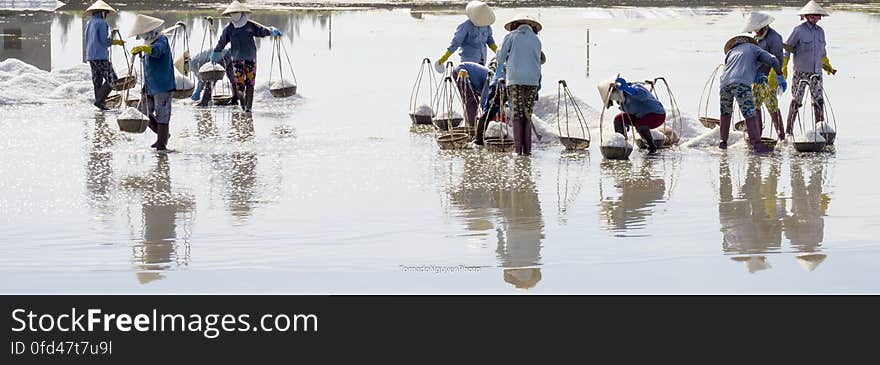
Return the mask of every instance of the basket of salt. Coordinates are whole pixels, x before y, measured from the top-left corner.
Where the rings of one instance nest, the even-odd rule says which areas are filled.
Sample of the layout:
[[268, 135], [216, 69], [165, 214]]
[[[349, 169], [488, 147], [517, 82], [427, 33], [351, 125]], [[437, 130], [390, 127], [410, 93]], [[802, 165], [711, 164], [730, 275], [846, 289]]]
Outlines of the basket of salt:
[[720, 119], [711, 117], [707, 117], [703, 116], [705, 117], [699, 117], [699, 120], [702, 125], [707, 128], [712, 129], [717, 128], [720, 124]]
[[796, 137], [793, 145], [798, 152], [819, 152], [823, 151], [827, 144], [827, 142], [821, 134], [814, 130], [810, 130], [803, 134]]
[[484, 138], [484, 145], [487, 150], [493, 152], [510, 152], [514, 150], [515, 144], [514, 140], [505, 138], [492, 137], [494, 138]]
[[624, 160], [628, 159], [633, 149], [632, 145], [629, 143], [624, 135], [615, 132], [608, 136], [603, 137], [600, 146], [600, 151], [604, 158], [614, 160]]
[[190, 97], [193, 93], [195, 86], [195, 81], [189, 76], [182, 74], [175, 69], [174, 73], [175, 75], [175, 89], [172, 93], [172, 97], [176, 99], [182, 99]]
[[454, 149], [460, 149], [466, 146], [470, 139], [469, 135], [465, 133], [457, 132], [448, 132], [444, 133], [437, 137], [437, 142], [440, 148], [445, 150]]
[[409, 115], [413, 124], [432, 124], [432, 119], [436, 114], [431, 104], [433, 102], [436, 80], [433, 73], [431, 61], [427, 58], [424, 58], [420, 65], [418, 74], [411, 93], [409, 105]]
[[108, 96], [105, 100], [105, 104], [107, 107], [114, 108], [118, 107], [120, 102], [121, 102], [121, 95], [119, 94], [115, 94]]
[[[584, 116], [569, 89], [565, 80], [559, 80], [557, 90], [557, 107], [556, 122], [560, 141], [566, 149], [570, 151], [585, 150], [589, 148], [590, 144], [590, 133]], [[570, 132], [570, 122], [572, 118], [576, 120], [581, 133], [573, 135]], [[565, 127], [565, 133], [563, 133], [562, 125], [564, 121]]]
[[117, 121], [120, 131], [131, 133], [144, 133], [148, 126], [149, 120], [147, 116], [142, 113], [137, 109], [133, 107], [127, 107], [117, 115]]
[[817, 124], [816, 128], [818, 132], [825, 140], [827, 145], [833, 145], [836, 138], [836, 130], [828, 123], [823, 121]]
[[[658, 148], [663, 148], [668, 147], [666, 135], [657, 129], [651, 129], [650, 131], [654, 144]], [[648, 146], [645, 140], [639, 134], [636, 140], [636, 145], [641, 149], [647, 149]]]
[[199, 77], [205, 82], [217, 81], [222, 80], [224, 76], [226, 71], [222, 65], [215, 63], [206, 63], [199, 68]]
[[[295, 74], [288, 54], [284, 46], [280, 36], [273, 36], [273, 43], [270, 70], [269, 89], [273, 97], [280, 98], [293, 96], [297, 90], [297, 84]], [[285, 78], [284, 66], [281, 61], [282, 53], [286, 59], [292, 80]], [[277, 58], [279, 75], [278, 79], [273, 79], [274, 64]]]
[[409, 115], [412, 123], [417, 124], [432, 124], [432, 120], [434, 116], [433, 110], [430, 105], [420, 105], [415, 109], [410, 111]]
[[453, 113], [448, 113], [442, 112], [434, 118], [433, 117], [432, 121], [438, 130], [444, 130], [453, 129], [457, 127], [462, 123], [464, 118], [461, 114], [456, 111], [451, 112]]

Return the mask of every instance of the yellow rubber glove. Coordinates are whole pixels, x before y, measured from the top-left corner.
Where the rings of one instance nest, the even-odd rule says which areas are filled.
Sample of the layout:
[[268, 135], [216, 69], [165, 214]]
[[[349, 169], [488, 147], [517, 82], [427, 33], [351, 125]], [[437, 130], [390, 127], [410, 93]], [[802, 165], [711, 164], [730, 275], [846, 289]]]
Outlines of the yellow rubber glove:
[[143, 52], [147, 54], [151, 54], [153, 48], [149, 45], [140, 45], [142, 46], [138, 46], [131, 48], [133, 49], [129, 52], [133, 55], [136, 55]]
[[115, 39], [111, 41], [111, 44], [114, 45], [121, 46], [125, 44], [125, 42], [123, 40], [119, 39]]
[[497, 45], [493, 43], [494, 44], [489, 45], [489, 48], [495, 53], [497, 53]]
[[443, 56], [440, 57], [437, 61], [437, 63], [441, 64], [441, 65], [447, 61], [449, 57], [454, 53], [450, 51], [446, 51]]
[[768, 74], [768, 86], [771, 91], [775, 91], [778, 85], [776, 78], [776, 74], [774, 69], [771, 68], [771, 69]]
[[782, 72], [783, 78], [788, 79], [787, 74], [787, 65], [789, 61], [789, 58], [785, 57], [787, 58], [784, 58], [781, 68], [782, 68]]
[[837, 70], [832, 67], [828, 58], [829, 57], [824, 57], [823, 60], [823, 67], [822, 65], [823, 70], [825, 70], [827, 74], [832, 75], [836, 74]]

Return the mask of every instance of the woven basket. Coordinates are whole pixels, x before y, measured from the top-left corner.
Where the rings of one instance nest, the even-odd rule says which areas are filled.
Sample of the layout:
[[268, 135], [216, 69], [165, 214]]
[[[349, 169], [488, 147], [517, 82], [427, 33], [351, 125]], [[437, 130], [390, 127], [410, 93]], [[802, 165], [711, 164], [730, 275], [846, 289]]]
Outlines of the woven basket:
[[126, 100], [126, 106], [131, 107], [136, 107], [139, 105], [140, 101], [139, 99], [132, 99], [130, 98]]
[[214, 95], [213, 97], [212, 95], [212, 100], [215, 105], [226, 105], [230, 103], [233, 97], [232, 95]]
[[225, 70], [210, 70], [212, 71], [199, 72], [199, 75], [202, 80], [206, 82], [222, 80], [225, 74]]
[[456, 127], [455, 127], [451, 130], [454, 132], [458, 132], [467, 134], [471, 136], [475, 136], [476, 134], [476, 127], [474, 126], [461, 125]]
[[409, 113], [410, 118], [413, 124], [432, 124], [432, 116], [430, 115], [419, 115], [411, 113]]
[[794, 148], [799, 152], [820, 152], [824, 150], [827, 144], [826, 142], [812, 142], [808, 141], [806, 142], [793, 142]]
[[706, 117], [700, 117], [699, 120], [704, 127], [711, 129], [718, 127], [720, 123], [720, 119], [716, 118]]
[[104, 102], [106, 106], [110, 108], [114, 108], [118, 107], [120, 102], [121, 102], [121, 95], [119, 94], [114, 94], [116, 95], [111, 95], [106, 98]]
[[494, 138], [488, 138], [484, 140], [484, 144], [485, 148], [489, 151], [496, 152], [509, 152], [513, 151], [515, 146], [515, 142], [510, 139]]
[[820, 133], [825, 139], [826, 141], [826, 145], [830, 146], [834, 145], [834, 142], [836, 138], [836, 132], [828, 132], [824, 133]]
[[573, 151], [581, 150], [585, 150], [589, 148], [590, 144], [590, 140], [586, 139], [571, 137], [559, 137], [561, 143], [565, 146], [566, 150]]
[[119, 78], [114, 82], [111, 85], [112, 90], [119, 91], [130, 89], [135, 86], [136, 80], [134, 76], [124, 76], [126, 77]]
[[605, 146], [600, 146], [600, 151], [604, 158], [614, 160], [624, 160], [628, 159], [633, 149], [629, 147]]
[[147, 119], [117, 119], [117, 121], [120, 131], [131, 133], [144, 133], [148, 126], [149, 120]]
[[454, 149], [460, 149], [465, 147], [470, 139], [468, 135], [464, 133], [454, 132], [450, 133], [444, 133], [437, 137], [437, 142], [440, 148], [445, 150]]
[[452, 128], [459, 126], [463, 120], [463, 118], [454, 118], [452, 119], [432, 119], [433, 123], [437, 128], [438, 130], [445, 131], [449, 129], [448, 125], [451, 124]]
[[282, 88], [274, 89], [270, 89], [270, 93], [271, 93], [273, 97], [280, 98], [287, 97], [295, 95], [297, 90], [297, 86], [291, 86]]
[[746, 131], [746, 126], [745, 121], [739, 121], [734, 124], [734, 130], [737, 131]]
[[172, 91], [172, 98], [177, 99], [183, 99], [191, 97], [193, 93], [194, 89], [194, 86], [193, 88], [181, 90], [176, 90]]

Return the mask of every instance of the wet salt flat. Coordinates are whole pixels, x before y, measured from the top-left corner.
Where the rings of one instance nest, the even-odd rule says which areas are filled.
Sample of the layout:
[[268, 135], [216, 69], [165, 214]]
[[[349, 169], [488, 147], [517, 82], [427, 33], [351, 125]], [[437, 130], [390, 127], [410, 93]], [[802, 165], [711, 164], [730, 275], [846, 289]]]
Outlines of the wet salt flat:
[[[755, 157], [740, 141], [724, 153], [714, 148], [711, 132], [696, 121], [702, 88], [714, 67], [722, 60], [722, 42], [741, 28], [743, 8], [550, 8], [542, 9], [496, 9], [495, 38], [503, 38], [503, 21], [522, 10], [537, 15], [544, 25], [541, 38], [548, 57], [536, 117], [542, 138], [530, 159], [476, 150], [440, 152], [431, 131], [410, 127], [408, 98], [422, 57], [439, 57], [463, 16], [447, 13], [412, 13], [408, 10], [257, 12], [252, 18], [285, 31], [301, 94], [291, 99], [273, 99], [268, 91], [270, 42], [260, 43], [257, 95], [252, 116], [227, 107], [195, 109], [187, 99], [174, 102], [169, 146], [177, 152], [163, 155], [150, 150], [154, 134], [134, 135], [118, 132], [115, 114], [94, 112], [87, 66], [81, 64], [82, 20], [78, 13], [0, 13], [0, 24], [41, 35], [28, 53], [0, 63], [0, 153], [0, 273], [0, 291], [8, 293], [272, 292], [324, 293], [876, 293], [880, 247], [872, 231], [878, 227], [873, 151], [880, 129], [871, 122], [870, 98], [880, 78], [873, 67], [880, 61], [880, 17], [869, 12], [837, 9], [819, 24], [826, 29], [829, 56], [839, 73], [824, 80], [839, 126], [835, 152], [802, 155], [786, 144], [769, 156]], [[598, 82], [619, 73], [633, 81], [666, 76], [685, 115], [685, 145], [650, 157], [636, 150], [628, 162], [604, 161], [598, 150]], [[564, 79], [586, 109], [593, 142], [587, 153], [565, 153], [555, 136], [556, 80]], [[169, 24], [181, 19], [190, 26], [193, 53], [201, 47], [204, 12], [152, 12]], [[777, 19], [773, 26], [785, 36], [798, 21], [795, 8], [762, 8]], [[121, 11], [115, 24], [126, 31], [135, 15]], [[114, 65], [124, 70], [122, 53], [114, 49]], [[786, 113], [790, 93], [779, 102]], [[589, 61], [586, 49], [587, 28], [590, 35]]]

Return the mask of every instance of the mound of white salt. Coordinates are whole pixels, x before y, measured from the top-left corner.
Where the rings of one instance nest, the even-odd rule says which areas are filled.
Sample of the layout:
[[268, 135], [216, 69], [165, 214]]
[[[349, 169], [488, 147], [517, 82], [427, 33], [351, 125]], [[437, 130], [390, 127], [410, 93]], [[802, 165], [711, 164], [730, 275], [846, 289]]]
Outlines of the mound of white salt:
[[796, 136], [795, 141], [798, 142], [826, 142], [825, 138], [818, 132], [813, 130], [808, 130], [804, 134]]
[[412, 114], [422, 116], [432, 116], [433, 114], [433, 110], [431, 106], [426, 104], [425, 104], [417, 106], [414, 110], [411, 111]]
[[835, 129], [829, 124], [826, 122], [821, 122], [816, 125], [816, 130], [820, 133], [836, 133]]
[[452, 111], [451, 116], [448, 111], [444, 111], [440, 113], [434, 118], [441, 120], [452, 119], [463, 119], [462, 115], [456, 111]]
[[142, 113], [137, 109], [133, 107], [128, 107], [120, 113], [117, 117], [118, 119], [129, 120], [148, 120], [148, 117]]
[[484, 135], [485, 138], [494, 138], [513, 139], [511, 126], [501, 122], [491, 121], [488, 125]]
[[624, 135], [617, 133], [610, 133], [603, 138], [601, 145], [604, 147], [616, 147], [627, 148], [632, 149], [632, 145], [629, 143]]
[[279, 80], [273, 82], [269, 85], [270, 90], [276, 90], [289, 88], [297, 85], [288, 80]]
[[199, 72], [220, 71], [224, 71], [225, 73], [225, 69], [222, 65], [218, 64], [206, 63], [199, 68]]
[[175, 77], [175, 90], [189, 90], [195, 88], [195, 82], [190, 78], [184, 75], [175, 69], [174, 71]]

